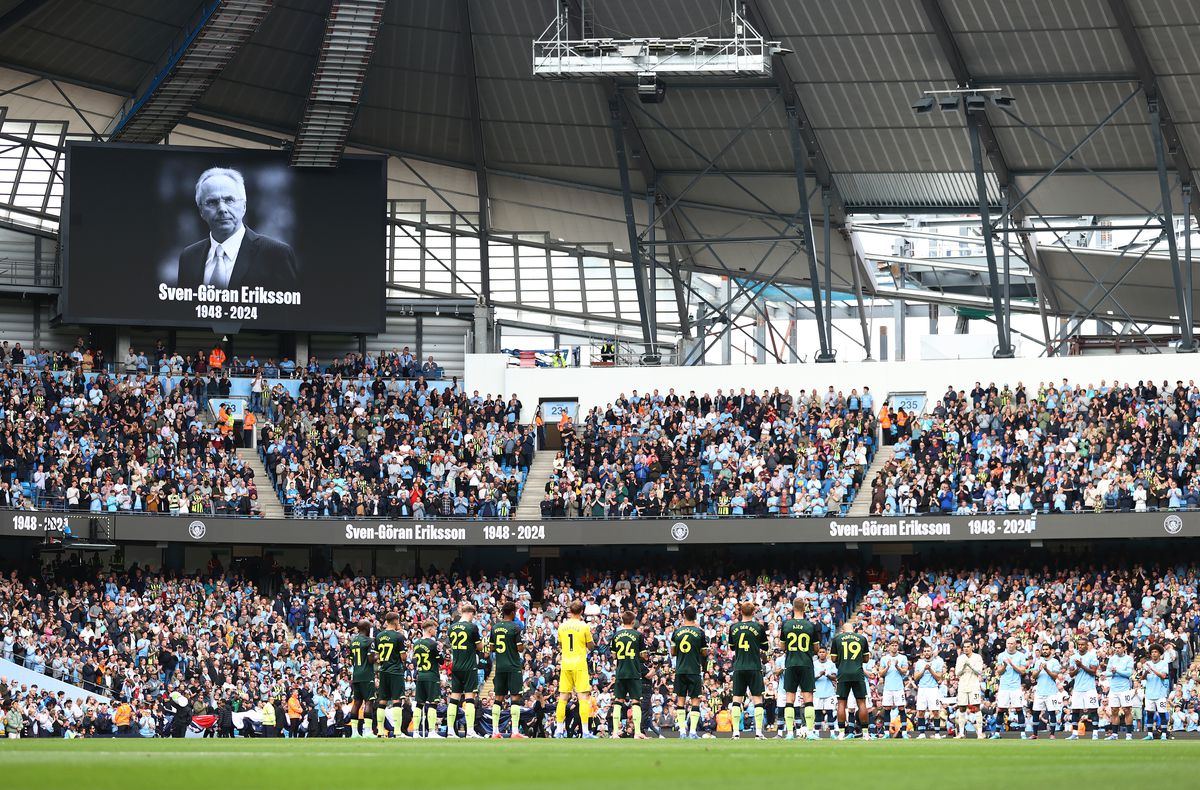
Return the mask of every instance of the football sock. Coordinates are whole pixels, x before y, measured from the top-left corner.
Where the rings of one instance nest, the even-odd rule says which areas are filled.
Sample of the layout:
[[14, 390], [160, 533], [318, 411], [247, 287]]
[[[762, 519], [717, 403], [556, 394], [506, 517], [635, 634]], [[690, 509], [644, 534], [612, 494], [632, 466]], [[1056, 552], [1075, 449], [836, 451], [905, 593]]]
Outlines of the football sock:
[[688, 712], [686, 708], [680, 707], [676, 712], [676, 724], [678, 733], [681, 736], [687, 733], [687, 722]]
[[754, 710], [754, 718], [756, 734], [760, 734], [763, 732], [764, 720], [764, 711], [761, 705], [755, 705]]
[[565, 721], [567, 704], [565, 700], [560, 699], [557, 703], [555, 714], [555, 720], [557, 724], [562, 725]]
[[362, 736], [364, 728], [364, 710], [360, 706], [357, 716], [356, 727], [358, 735]]
[[426, 710], [427, 723], [426, 730], [426, 735], [436, 734], [437, 730], [437, 708], [435, 704], [429, 704]]
[[794, 733], [796, 713], [794, 706], [788, 706], [785, 710], [784, 716], [785, 730], [790, 735]]
[[1024, 708], [1018, 708], [1016, 715], [1017, 729], [1023, 733], [1025, 730], [1025, 713]]
[[393, 733], [397, 738], [403, 736], [403, 706], [393, 706], [389, 711], [392, 723]]
[[459, 706], [456, 702], [449, 702], [447, 709], [446, 717], [447, 729], [447, 735], [452, 737], [455, 733], [455, 725], [456, 725]]
[[500, 723], [501, 707], [499, 703], [494, 701], [491, 707], [492, 719], [492, 733], [497, 735], [500, 731]]
[[522, 708], [520, 704], [510, 704], [510, 715], [511, 731], [513, 735], [519, 734], [519, 730]]
[[635, 703], [632, 707], [632, 715], [633, 733], [635, 737], [641, 732], [642, 716], [642, 710], [640, 704]]
[[916, 728], [919, 733], [925, 733], [927, 729], [927, 720], [924, 715], [918, 714], [916, 721]]
[[468, 735], [475, 732], [475, 726], [477, 703], [475, 700], [468, 700], [465, 704], [465, 709], [466, 727]]
[[698, 729], [701, 718], [700, 710], [698, 706], [694, 706], [689, 710], [690, 730], [691, 734], [698, 734]]
[[381, 707], [374, 710], [374, 719], [375, 731], [380, 734], [384, 734], [386, 731], [386, 721], [387, 709]]
[[804, 704], [803, 709], [803, 717], [804, 725], [810, 732], [813, 728], [815, 723], [815, 712], [814, 707], [810, 704]]
[[617, 737], [621, 729], [621, 718], [622, 708], [620, 704], [615, 701], [612, 706], [612, 736]]
[[742, 727], [742, 709], [741, 705], [736, 703], [731, 706], [732, 731], [734, 735], [740, 734]]
[[579, 714], [582, 734], [589, 734], [590, 705], [588, 700], [580, 699], [579, 702]]

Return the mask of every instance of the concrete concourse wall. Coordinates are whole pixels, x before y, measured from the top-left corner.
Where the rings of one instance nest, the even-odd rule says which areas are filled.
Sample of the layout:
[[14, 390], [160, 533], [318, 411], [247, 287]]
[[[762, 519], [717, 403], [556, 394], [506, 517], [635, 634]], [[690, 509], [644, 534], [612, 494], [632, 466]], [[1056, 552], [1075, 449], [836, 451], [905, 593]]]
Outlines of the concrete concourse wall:
[[675, 366], [630, 368], [522, 368], [506, 366], [511, 357], [501, 354], [467, 354], [464, 381], [466, 392], [517, 394], [525, 406], [524, 420], [532, 419], [533, 409], [541, 398], [578, 398], [582, 410], [609, 403], [621, 393], [660, 391], [665, 394], [672, 387], [682, 396], [690, 391], [714, 393], [717, 388], [735, 392], [742, 387], [762, 392], [778, 386], [796, 395], [802, 389], [824, 391], [830, 385], [848, 395], [851, 389], [869, 386], [878, 403], [890, 393], [924, 392], [931, 398], [940, 397], [949, 385], [970, 391], [976, 381], [1014, 385], [1022, 381], [1030, 390], [1045, 381], [1093, 384], [1147, 380], [1188, 381], [1200, 374], [1200, 355], [1156, 354], [1132, 354], [1001, 360], [985, 359], [862, 363]]

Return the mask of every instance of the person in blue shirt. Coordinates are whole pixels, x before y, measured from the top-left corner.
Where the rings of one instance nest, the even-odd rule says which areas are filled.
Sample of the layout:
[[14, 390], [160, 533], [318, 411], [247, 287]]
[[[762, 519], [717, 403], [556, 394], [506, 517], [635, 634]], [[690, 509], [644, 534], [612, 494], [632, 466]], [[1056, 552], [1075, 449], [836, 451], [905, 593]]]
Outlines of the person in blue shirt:
[[1157, 736], [1162, 740], [1168, 740], [1169, 720], [1168, 696], [1169, 692], [1169, 664], [1163, 657], [1162, 645], [1154, 644], [1149, 647], [1149, 657], [1142, 665], [1145, 682], [1145, 714], [1148, 721], [1147, 734], [1142, 740], [1152, 740]]
[[1048, 729], [1050, 738], [1054, 739], [1062, 704], [1058, 683], [1062, 670], [1061, 662], [1053, 656], [1052, 647], [1048, 643], [1041, 646], [1039, 655], [1034, 659], [1030, 668], [1030, 676], [1034, 683], [1033, 724], [1033, 738], [1038, 739], [1040, 731]]
[[913, 675], [917, 683], [917, 693], [916, 702], [918, 738], [923, 740], [930, 725], [929, 719], [931, 713], [933, 719], [932, 726], [935, 739], [943, 737], [938, 729], [944, 722], [941, 685], [946, 671], [945, 662], [939, 657], [934, 657], [930, 645], [925, 645], [922, 649], [920, 658], [915, 663]]
[[814, 734], [818, 739], [823, 726], [828, 734], [835, 725], [837, 704], [836, 689], [837, 668], [835, 663], [830, 660], [827, 647], [820, 645], [813, 666], [815, 680], [814, 687], [814, 699], [815, 713]]
[[329, 727], [333, 720], [332, 709], [332, 701], [319, 690], [313, 697], [313, 705], [317, 715], [317, 731], [314, 737], [324, 737]]
[[[1009, 636], [1006, 642], [1006, 650], [997, 656], [995, 672], [999, 679], [999, 685], [996, 697], [998, 711], [1008, 711], [1007, 722], [1010, 729], [1015, 724], [1023, 739], [1026, 738], [1024, 709], [1025, 701], [1022, 679], [1027, 670], [1027, 656], [1017, 649], [1018, 645], [1016, 637]], [[991, 737], [995, 739], [1000, 737], [999, 732], [993, 732]]]
[[1097, 676], [1100, 666], [1098, 657], [1092, 649], [1090, 641], [1087, 637], [1079, 637], [1076, 642], [1076, 652], [1072, 654], [1068, 661], [1068, 668], [1073, 680], [1072, 694], [1071, 698], [1072, 732], [1067, 740], [1079, 740], [1076, 730], [1081, 724], [1091, 728], [1093, 741], [1099, 738], [1095, 728], [1098, 721], [1099, 700], [1097, 690]]
[[886, 724], [898, 716], [901, 724], [900, 729], [903, 738], [907, 739], [907, 715], [905, 693], [905, 682], [909, 667], [908, 659], [904, 655], [899, 653], [899, 641], [893, 638], [888, 644], [886, 654], [879, 660], [879, 669], [883, 677], [882, 705], [885, 710], [884, 720]]
[[1132, 710], [1134, 694], [1133, 685], [1134, 661], [1132, 655], [1127, 653], [1127, 646], [1124, 640], [1118, 638], [1113, 642], [1114, 652], [1108, 659], [1106, 671], [1109, 677], [1109, 689], [1108, 702], [1111, 713], [1109, 719], [1107, 740], [1116, 740], [1122, 732], [1128, 740], [1132, 740]]

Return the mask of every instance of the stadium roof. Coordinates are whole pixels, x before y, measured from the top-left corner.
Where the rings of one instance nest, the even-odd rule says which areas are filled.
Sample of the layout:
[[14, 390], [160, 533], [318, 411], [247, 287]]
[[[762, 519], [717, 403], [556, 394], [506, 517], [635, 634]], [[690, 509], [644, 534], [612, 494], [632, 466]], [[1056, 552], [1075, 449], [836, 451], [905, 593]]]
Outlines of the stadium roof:
[[[984, 135], [989, 200], [998, 204], [1004, 186], [1013, 200], [1041, 182], [1022, 209], [1050, 216], [1110, 215], [1145, 216], [1161, 203], [1147, 96], [1160, 97], [1172, 182], [1191, 185], [1200, 153], [1200, 4], [1187, 0], [840, 0], [836, 3], [748, 0], [748, 13], [763, 33], [788, 48], [770, 82], [668, 84], [666, 102], [651, 106], [637, 103], [633, 85], [616, 85], [628, 99], [627, 125], [634, 127], [633, 192], [643, 194], [649, 177], [669, 196], [685, 196], [690, 223], [683, 236], [770, 236], [799, 208], [784, 102], [797, 102], [818, 182], [832, 190], [836, 224], [848, 213], [976, 211], [977, 207], [970, 148], [961, 113], [914, 115], [910, 103], [926, 89], [1001, 86], [1017, 100], [1011, 111], [990, 107]], [[609, 104], [610, 85], [594, 80], [548, 82], [531, 76], [530, 45], [556, 13], [554, 1], [484, 2], [477, 0], [412, 0], [387, 4], [348, 144], [467, 169], [477, 168], [479, 139], [488, 174], [512, 188], [529, 177], [614, 192], [620, 189]], [[0, 65], [134, 97], [204, 3], [154, 0], [0, 0]], [[325, 29], [328, 1], [277, 0], [265, 19], [204, 92], [191, 114], [241, 123], [291, 138], [304, 114]], [[598, 32], [615, 37], [701, 35], [721, 19], [720, 3], [691, 0], [594, 0], [586, 5]], [[730, 268], [769, 274], [781, 266], [781, 281], [807, 282], [803, 256], [749, 242], [716, 247], [691, 248], [685, 265], [720, 273]], [[1075, 281], [1053, 255], [1041, 276], [1056, 277], [1063, 313], [1084, 302], [1093, 280]], [[1163, 316], [1158, 295], [1104, 280], [1133, 317]], [[856, 256], [849, 239], [835, 232], [834, 287], [848, 289]], [[1148, 264], [1168, 274], [1153, 285], [1172, 287], [1167, 264]], [[822, 195], [813, 189], [811, 207], [820, 222]], [[1086, 138], [1076, 157], [1063, 163], [1060, 157]], [[1107, 187], [1086, 172], [1089, 167], [1110, 179]]]

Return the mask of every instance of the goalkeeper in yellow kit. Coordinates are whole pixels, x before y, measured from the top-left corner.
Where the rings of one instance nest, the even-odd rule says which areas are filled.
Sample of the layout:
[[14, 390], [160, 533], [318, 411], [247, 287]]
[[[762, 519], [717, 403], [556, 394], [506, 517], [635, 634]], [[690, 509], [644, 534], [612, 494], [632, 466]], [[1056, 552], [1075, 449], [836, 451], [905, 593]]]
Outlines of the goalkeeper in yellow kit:
[[586, 739], [597, 738], [589, 731], [588, 723], [591, 712], [590, 685], [587, 663], [587, 651], [594, 646], [591, 628], [582, 620], [583, 604], [579, 601], [575, 601], [570, 605], [568, 617], [560, 624], [558, 631], [561, 659], [556, 712], [556, 738], [566, 738], [566, 711], [570, 695], [573, 691], [578, 696], [582, 735]]

